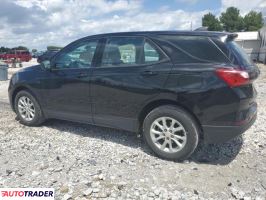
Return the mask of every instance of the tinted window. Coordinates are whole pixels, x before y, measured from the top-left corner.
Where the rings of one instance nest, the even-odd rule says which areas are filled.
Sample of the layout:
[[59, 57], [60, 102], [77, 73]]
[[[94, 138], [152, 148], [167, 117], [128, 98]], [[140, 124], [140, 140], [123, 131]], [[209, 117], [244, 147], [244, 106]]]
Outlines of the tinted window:
[[219, 48], [220, 48], [230, 61], [232, 63], [236, 65], [238, 64], [238, 63], [235, 56], [228, 46], [223, 42], [219, 39], [212, 39], [218, 47]]
[[178, 52], [173, 53], [177, 54], [175, 60], [179, 63], [196, 63], [201, 62], [199, 63], [209, 62], [226, 63], [230, 61], [228, 59], [220, 50], [208, 37], [194, 36], [181, 36], [172, 35], [168, 36], [161, 36], [169, 42], [176, 48]]
[[108, 40], [107, 41], [103, 54], [102, 61], [102, 65], [105, 66], [114, 66], [131, 65], [140, 64], [141, 62], [140, 57], [141, 59], [140, 53], [140, 49], [143, 43], [143, 38], [139, 37], [115, 37]]
[[145, 63], [156, 62], [160, 60], [160, 55], [158, 51], [150, 44], [147, 42], [145, 42], [144, 45], [144, 57]]
[[88, 41], [74, 47], [69, 50], [68, 51], [61, 54], [59, 56], [56, 60], [56, 68], [86, 68], [91, 67], [92, 62], [93, 58], [97, 45], [97, 41]]
[[117, 48], [119, 48], [119, 50], [121, 57], [121, 61], [124, 63], [128, 64], [132, 64], [136, 63], [136, 46], [133, 44], [124, 44], [126, 45], [121, 45]]
[[241, 64], [241, 65], [246, 67], [252, 65], [252, 62], [248, 56], [241, 47], [240, 47], [236, 44], [237, 43], [233, 41], [230, 41], [226, 42], [226, 44], [228, 48], [238, 59]]

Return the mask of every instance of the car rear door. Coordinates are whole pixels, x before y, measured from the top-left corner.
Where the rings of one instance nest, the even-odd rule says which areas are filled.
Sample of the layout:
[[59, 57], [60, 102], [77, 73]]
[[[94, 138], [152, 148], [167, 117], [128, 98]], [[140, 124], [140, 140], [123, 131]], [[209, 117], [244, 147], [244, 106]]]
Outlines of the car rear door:
[[133, 131], [136, 130], [138, 112], [145, 103], [154, 98], [162, 92], [163, 86], [167, 78], [169, 72], [172, 67], [171, 63], [165, 54], [161, 51], [159, 47], [151, 41], [143, 37], [137, 37], [118, 36], [114, 37], [108, 37], [102, 46], [101, 53], [97, 67], [93, 68], [91, 83], [92, 107], [93, 119], [96, 124]]

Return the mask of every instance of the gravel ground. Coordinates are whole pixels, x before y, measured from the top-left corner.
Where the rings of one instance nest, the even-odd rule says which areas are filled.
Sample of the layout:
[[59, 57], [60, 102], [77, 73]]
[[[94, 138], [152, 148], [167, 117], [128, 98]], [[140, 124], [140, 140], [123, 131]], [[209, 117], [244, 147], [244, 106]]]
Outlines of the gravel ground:
[[11, 110], [8, 104], [0, 100], [0, 187], [55, 187], [56, 199], [95, 199], [99, 198], [116, 199], [243, 199], [266, 199], [266, 136], [265, 132], [266, 126], [266, 65], [260, 65], [262, 74], [256, 82], [258, 93], [259, 112], [257, 121], [244, 135], [224, 144], [216, 145], [201, 145], [191, 159], [181, 163], [167, 161], [157, 158], [135, 134], [127, 132], [87, 125], [56, 120], [49, 120], [43, 126], [30, 128], [19, 124], [15, 119], [15, 115]]

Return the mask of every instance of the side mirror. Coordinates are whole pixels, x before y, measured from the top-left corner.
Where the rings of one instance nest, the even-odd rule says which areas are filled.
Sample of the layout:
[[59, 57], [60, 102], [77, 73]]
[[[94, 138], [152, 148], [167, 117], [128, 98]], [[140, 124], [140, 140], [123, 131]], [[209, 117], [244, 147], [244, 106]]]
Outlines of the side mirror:
[[51, 64], [49, 60], [46, 60], [41, 63], [41, 64], [45, 69], [50, 70], [51, 70]]

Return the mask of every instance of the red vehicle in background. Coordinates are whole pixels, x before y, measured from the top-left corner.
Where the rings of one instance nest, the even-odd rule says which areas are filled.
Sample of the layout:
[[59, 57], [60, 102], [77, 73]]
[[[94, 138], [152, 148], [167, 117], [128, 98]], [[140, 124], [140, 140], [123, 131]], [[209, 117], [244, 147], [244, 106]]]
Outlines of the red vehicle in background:
[[25, 50], [10, 50], [12, 51], [2, 54], [0, 54], [0, 59], [6, 61], [4, 62], [11, 63], [12, 61], [19, 62], [29, 62], [32, 58], [32, 57], [29, 51]]

